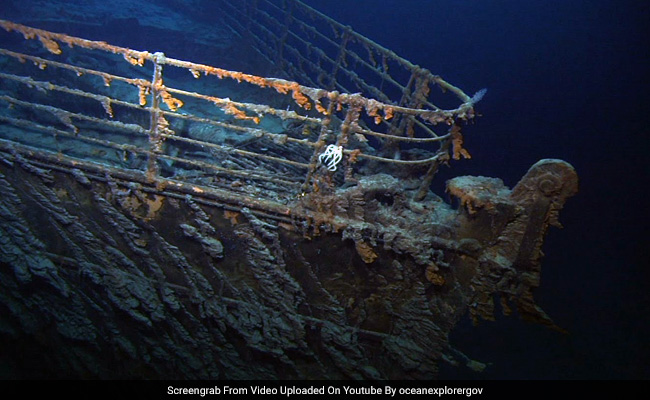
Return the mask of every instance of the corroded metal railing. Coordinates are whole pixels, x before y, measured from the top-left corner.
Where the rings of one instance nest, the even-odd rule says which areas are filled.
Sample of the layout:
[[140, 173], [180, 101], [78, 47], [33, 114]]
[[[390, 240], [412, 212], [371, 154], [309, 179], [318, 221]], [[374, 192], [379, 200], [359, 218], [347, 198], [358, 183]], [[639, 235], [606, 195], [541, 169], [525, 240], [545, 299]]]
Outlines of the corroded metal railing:
[[[60, 157], [76, 157], [130, 170], [141, 170], [151, 182], [160, 177], [249, 193], [256, 190], [262, 198], [268, 193], [274, 193], [275, 200], [285, 204], [299, 194], [314, 190], [315, 173], [326, 177], [327, 184], [334, 185], [364, 172], [358, 166], [363, 162], [392, 164], [399, 168], [419, 167], [425, 171], [419, 194], [423, 198], [439, 164], [453, 158], [470, 157], [463, 148], [459, 122], [474, 118], [473, 99], [457, 88], [425, 70], [413, 65], [348, 29], [333, 27], [346, 45], [356, 41], [366, 49], [371, 60], [381, 55], [382, 63], [372, 62], [380, 80], [396, 84], [403, 93], [399, 102], [393, 102], [345, 65], [351, 51], [342, 45], [338, 62], [326, 79], [312, 80], [304, 74], [309, 83], [327, 83], [331, 90], [302, 85], [295, 81], [257, 76], [171, 58], [161, 53], [134, 50], [33, 28], [1, 20], [0, 25], [10, 36], [7, 48], [1, 48], [0, 99], [10, 110], [0, 115], [0, 122], [45, 135], [50, 139], [22, 134], [5, 129], [1, 139], [5, 146], [12, 142], [55, 153]], [[455, 108], [441, 109], [428, 100], [429, 84], [435, 84], [452, 93], [461, 103]], [[391, 78], [387, 68], [389, 61], [412, 71], [408, 83], [402, 87]], [[346, 76], [377, 100], [362, 95], [340, 92], [347, 89], [337, 76]], [[228, 88], [226, 81], [246, 85], [253, 101], [232, 100], [238, 93]], [[339, 174], [335, 165], [323, 165], [327, 149], [339, 149], [343, 173]], [[293, 55], [298, 51], [287, 43], [282, 46]], [[330, 58], [312, 46], [320, 60]], [[251, 12], [266, 13], [261, 7], [247, 7]], [[285, 58], [284, 67], [296, 71]], [[304, 22], [299, 26], [314, 34]], [[206, 80], [199, 85], [192, 81], [200, 78]], [[25, 41], [17, 40], [15, 33], [20, 33]], [[444, 132], [436, 133], [437, 127], [443, 127]], [[42, 46], [33, 46], [36, 39]], [[183, 76], [178, 70], [190, 72]]]

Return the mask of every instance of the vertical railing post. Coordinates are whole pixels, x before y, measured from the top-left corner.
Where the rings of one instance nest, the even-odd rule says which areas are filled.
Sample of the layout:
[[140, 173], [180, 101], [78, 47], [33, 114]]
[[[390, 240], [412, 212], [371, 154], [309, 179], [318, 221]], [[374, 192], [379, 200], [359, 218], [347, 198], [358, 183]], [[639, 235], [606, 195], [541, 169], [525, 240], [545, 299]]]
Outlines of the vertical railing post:
[[327, 112], [321, 126], [318, 139], [310, 160], [309, 168], [301, 189], [303, 193], [307, 191], [312, 177], [318, 166], [318, 158], [325, 144], [329, 129], [330, 124], [338, 103], [338, 91], [329, 92], [329, 102]]
[[158, 176], [159, 170], [157, 159], [157, 154], [161, 154], [163, 141], [161, 137], [161, 133], [160, 118], [161, 118], [160, 103], [161, 98], [160, 95], [163, 83], [162, 76], [162, 65], [160, 62], [164, 57], [164, 53], [158, 52], [154, 54], [153, 60], [154, 68], [151, 86], [152, 103], [150, 109], [150, 119], [149, 138], [150, 150], [148, 154], [147, 175], [147, 180], [152, 181]]
[[348, 43], [351, 38], [351, 28], [347, 25], [345, 29], [341, 34], [341, 42], [339, 46], [339, 52], [335, 61], [335, 63], [330, 74], [330, 81], [329, 85], [328, 90], [335, 90], [337, 82], [336, 76], [341, 66], [345, 61], [347, 51], [346, 47]]

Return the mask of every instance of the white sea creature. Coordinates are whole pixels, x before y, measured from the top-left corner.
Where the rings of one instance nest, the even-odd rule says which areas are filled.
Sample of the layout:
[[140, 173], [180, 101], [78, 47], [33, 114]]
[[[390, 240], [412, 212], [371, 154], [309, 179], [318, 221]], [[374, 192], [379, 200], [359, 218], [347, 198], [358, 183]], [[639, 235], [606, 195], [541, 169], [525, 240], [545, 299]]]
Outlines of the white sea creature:
[[474, 94], [470, 100], [470, 101], [472, 104], [473, 105], [477, 103], [481, 100], [482, 100], [484, 96], [487, 92], [487, 88], [483, 88]]
[[328, 145], [323, 153], [319, 155], [319, 163], [326, 166], [329, 171], [336, 171], [338, 163], [342, 160], [343, 150], [342, 146], [338, 146], [333, 144]]

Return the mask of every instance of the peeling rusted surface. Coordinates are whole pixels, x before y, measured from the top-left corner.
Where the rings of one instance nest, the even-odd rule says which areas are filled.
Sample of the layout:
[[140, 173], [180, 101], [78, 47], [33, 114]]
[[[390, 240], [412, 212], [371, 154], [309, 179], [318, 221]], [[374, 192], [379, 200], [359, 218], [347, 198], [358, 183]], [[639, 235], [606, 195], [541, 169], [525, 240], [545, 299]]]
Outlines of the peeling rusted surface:
[[[472, 178], [456, 180], [456, 193], [464, 193], [463, 203], [457, 210], [434, 196], [421, 203], [410, 198], [413, 191], [388, 175], [369, 177], [356, 186], [317, 199], [307, 198], [294, 205], [290, 225], [227, 200], [218, 207], [202, 194], [175, 194], [172, 184], [154, 195], [155, 186], [137, 185], [119, 178], [75, 170], [74, 175], [34, 164], [17, 154], [2, 153], [2, 253], [2, 303], [10, 311], [7, 322], [16, 335], [37, 335], [54, 322], [55, 332], [46, 336], [44, 345], [54, 351], [65, 348], [65, 369], [80, 376], [125, 377], [132, 376], [206, 378], [433, 378], [440, 360], [471, 366], [482, 365], [453, 348], [447, 338], [457, 321], [468, 313], [477, 319], [493, 319], [495, 297], [527, 317], [552, 326], [550, 319], [533, 303], [532, 292], [539, 284], [541, 244], [547, 225], [575, 189], [575, 172], [564, 162], [546, 160], [535, 165], [512, 192], [496, 180], [482, 180], [480, 190]], [[562, 185], [549, 192], [546, 182], [550, 173]], [[27, 282], [42, 282], [43, 290], [29, 292]], [[154, 209], [140, 205], [159, 197], [163, 199]], [[112, 355], [99, 364], [96, 360], [109, 348]], [[222, 213], [223, 207], [240, 211]]]

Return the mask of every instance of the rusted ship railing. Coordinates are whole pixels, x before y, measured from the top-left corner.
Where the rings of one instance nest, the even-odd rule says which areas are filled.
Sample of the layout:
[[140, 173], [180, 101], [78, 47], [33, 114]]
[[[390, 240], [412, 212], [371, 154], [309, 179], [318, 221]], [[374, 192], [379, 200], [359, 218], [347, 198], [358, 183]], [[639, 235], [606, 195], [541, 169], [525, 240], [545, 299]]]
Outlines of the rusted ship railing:
[[[266, 0], [246, 0], [235, 3], [228, 0], [222, 0], [225, 9], [224, 18], [233, 31], [250, 39], [257, 51], [291, 79], [310, 85], [348, 93], [359, 92], [365, 96], [387, 103], [415, 109], [426, 108], [440, 111], [440, 106], [431, 99], [430, 86], [436, 86], [455, 95], [464, 103], [471, 100], [464, 92], [426, 69], [416, 65], [337, 21], [299, 1], [290, 0], [279, 3]], [[411, 137], [417, 129], [432, 137], [439, 136], [431, 126], [407, 114], [385, 122], [392, 132], [407, 132]]]
[[[359, 166], [365, 163], [393, 164], [398, 169], [420, 166], [422, 178], [418, 197], [424, 197], [439, 164], [453, 158], [470, 157], [462, 147], [460, 123], [474, 117], [474, 100], [458, 89], [346, 28], [342, 28], [315, 11], [295, 1], [295, 7], [332, 25], [336, 33], [345, 36], [344, 43], [359, 42], [367, 51], [375, 71], [382, 80], [395, 84], [386, 67], [389, 61], [411, 71], [408, 83], [400, 88], [402, 95], [398, 102], [392, 102], [376, 87], [367, 86], [357, 73], [346, 67], [346, 57], [352, 57], [349, 49], [342, 45], [338, 63], [325, 80], [307, 78], [309, 83], [327, 84], [331, 90], [308, 86], [284, 79], [262, 77], [171, 58], [159, 53], [140, 51], [33, 28], [0, 19], [0, 25], [7, 33], [0, 51], [0, 101], [8, 106], [0, 119], [7, 126], [0, 131], [2, 148], [27, 147], [35, 152], [50, 151], [59, 158], [81, 159], [145, 175], [150, 183], [163, 176], [165, 182], [174, 181], [224, 189], [234, 192], [287, 204], [299, 194], [314, 190], [316, 176], [323, 177], [321, 184], [336, 185], [368, 172]], [[450, 109], [437, 108], [427, 98], [430, 83], [451, 92], [460, 104]], [[228, 88], [225, 82], [237, 82], [257, 91], [245, 100], [231, 100], [238, 92]], [[342, 73], [377, 100], [358, 94], [342, 93], [347, 89], [338, 78]], [[326, 151], [340, 151], [340, 159], [329, 158]], [[263, 8], [249, 6], [243, 8], [264, 14]], [[320, 60], [328, 57], [312, 46]], [[278, 13], [280, 9], [268, 2], [261, 1]], [[294, 54], [301, 53], [287, 44], [282, 44]], [[299, 27], [315, 34], [303, 21]], [[12, 125], [21, 129], [20, 133], [6, 128]], [[435, 133], [436, 126], [444, 128], [444, 133]], [[382, 62], [374, 63], [375, 55], [381, 56]]]

